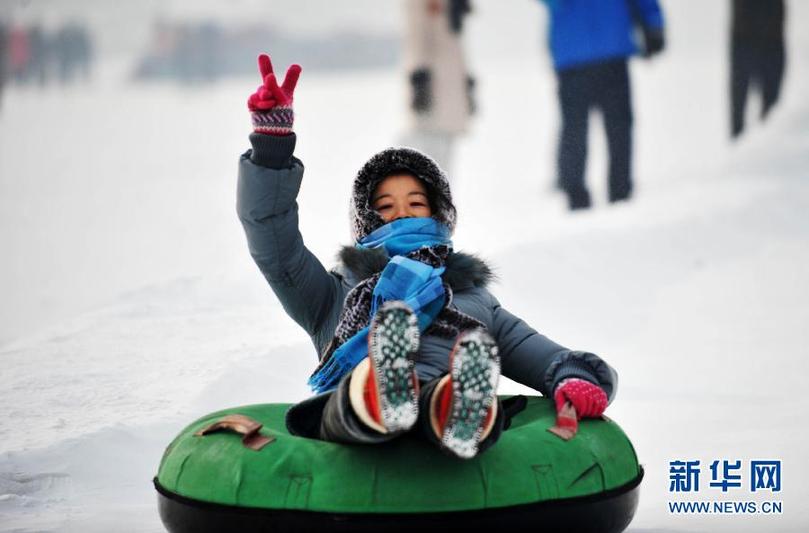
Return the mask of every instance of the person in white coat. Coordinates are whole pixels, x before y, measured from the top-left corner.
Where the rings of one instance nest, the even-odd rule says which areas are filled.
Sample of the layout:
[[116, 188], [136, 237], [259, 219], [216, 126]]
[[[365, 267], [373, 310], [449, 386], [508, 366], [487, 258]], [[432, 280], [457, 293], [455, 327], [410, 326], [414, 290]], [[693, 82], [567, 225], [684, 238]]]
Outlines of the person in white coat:
[[469, 0], [405, 0], [406, 19], [405, 50], [405, 65], [409, 83], [408, 99], [409, 121], [402, 143], [429, 154], [450, 175], [453, 148], [457, 137], [468, 130], [470, 118], [475, 109], [474, 94], [474, 80], [468, 72], [463, 52], [462, 33], [464, 17], [471, 11]]

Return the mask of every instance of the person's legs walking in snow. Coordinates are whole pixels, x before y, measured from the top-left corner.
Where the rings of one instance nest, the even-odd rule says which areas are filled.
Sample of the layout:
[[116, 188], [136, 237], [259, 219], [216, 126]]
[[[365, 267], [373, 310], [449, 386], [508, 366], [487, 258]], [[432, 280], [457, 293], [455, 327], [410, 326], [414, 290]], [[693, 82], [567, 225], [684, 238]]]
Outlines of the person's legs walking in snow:
[[558, 152], [558, 183], [567, 194], [570, 209], [590, 208], [590, 196], [584, 181], [585, 168], [587, 155], [587, 138], [590, 103], [586, 68], [565, 70], [558, 73], [558, 91], [561, 119], [561, 131]]
[[631, 166], [633, 118], [628, 64], [626, 60], [619, 60], [604, 64], [600, 69], [599, 83], [593, 85], [601, 90], [594, 91], [600, 100], [600, 105], [603, 115], [609, 155], [608, 185], [610, 202], [625, 200], [631, 196], [632, 188]]

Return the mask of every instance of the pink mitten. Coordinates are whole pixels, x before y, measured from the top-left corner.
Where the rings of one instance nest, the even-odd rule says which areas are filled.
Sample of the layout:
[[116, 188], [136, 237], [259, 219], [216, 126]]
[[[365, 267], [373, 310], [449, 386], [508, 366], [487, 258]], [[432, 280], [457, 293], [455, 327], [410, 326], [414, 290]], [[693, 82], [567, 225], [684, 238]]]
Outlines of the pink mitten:
[[602, 388], [588, 381], [576, 378], [563, 380], [557, 387], [554, 397], [558, 414], [568, 400], [575, 409], [578, 418], [596, 418], [602, 415], [607, 406], [608, 400], [607, 396]]
[[294, 91], [302, 68], [296, 64], [291, 65], [288, 69], [282, 84], [278, 86], [269, 55], [261, 54], [258, 58], [258, 63], [263, 82], [248, 99], [248, 106], [255, 132], [276, 135], [286, 135], [291, 133], [294, 119], [294, 115], [292, 107]]

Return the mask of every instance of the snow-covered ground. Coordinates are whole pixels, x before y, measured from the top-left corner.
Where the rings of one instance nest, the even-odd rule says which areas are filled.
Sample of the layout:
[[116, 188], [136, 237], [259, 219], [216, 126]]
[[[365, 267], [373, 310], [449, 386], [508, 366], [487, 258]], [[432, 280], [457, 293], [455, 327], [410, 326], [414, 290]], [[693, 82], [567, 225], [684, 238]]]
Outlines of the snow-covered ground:
[[[453, 184], [461, 218], [455, 244], [491, 259], [502, 281], [494, 289], [503, 304], [558, 342], [602, 354], [621, 374], [620, 394], [607, 413], [630, 434], [647, 474], [632, 531], [805, 531], [809, 521], [804, 480], [809, 478], [806, 379], [809, 338], [809, 72], [809, 35], [797, 34], [809, 21], [809, 4], [789, 3], [789, 62], [782, 101], [767, 124], [751, 123], [746, 136], [735, 146], [727, 141], [726, 2], [667, 2], [669, 50], [654, 63], [634, 62], [637, 200], [611, 207], [603, 201], [605, 149], [601, 127], [592, 127], [589, 178], [599, 204], [591, 212], [570, 214], [551, 190], [557, 117], [554, 80], [542, 42], [542, 11], [533, 3], [481, 2], [469, 27], [470, 60], [480, 80], [481, 115], [459, 148]], [[134, 86], [125, 80], [122, 65], [110, 62], [89, 87], [7, 92], [0, 120], [0, 531], [161, 531], [151, 482], [164, 446], [185, 423], [216, 408], [247, 403], [296, 401], [306, 396], [305, 379], [316, 359], [307, 338], [284, 314], [249, 257], [234, 210], [236, 157], [246, 148], [249, 123], [243, 102], [257, 82], [250, 78], [208, 87]], [[371, 153], [394, 142], [404, 125], [399, 71], [307, 76], [306, 66], [296, 95], [298, 151], [308, 168], [300, 199], [302, 230], [308, 244], [326, 263], [348, 238], [347, 201], [353, 174]], [[670, 459], [782, 459], [781, 516], [678, 516], [667, 513]], [[744, 491], [732, 499], [759, 499]], [[501, 392], [522, 390], [507, 382]]]

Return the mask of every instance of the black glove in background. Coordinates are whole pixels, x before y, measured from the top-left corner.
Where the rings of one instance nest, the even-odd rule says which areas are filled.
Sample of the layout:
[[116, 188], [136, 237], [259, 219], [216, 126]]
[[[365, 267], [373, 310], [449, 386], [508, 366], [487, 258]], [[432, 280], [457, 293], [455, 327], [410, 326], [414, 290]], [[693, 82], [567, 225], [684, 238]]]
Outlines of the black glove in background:
[[665, 46], [665, 40], [664, 33], [662, 28], [651, 28], [643, 26], [642, 30], [644, 42], [644, 56], [648, 58], [662, 52]]
[[430, 71], [426, 68], [416, 70], [411, 73], [410, 78], [412, 93], [411, 108], [418, 113], [426, 113], [432, 108], [432, 98], [431, 75]]

